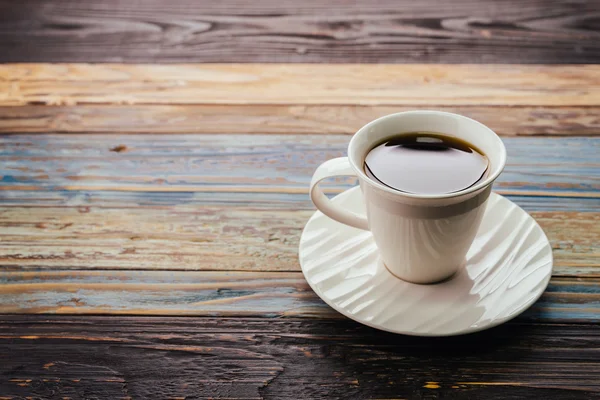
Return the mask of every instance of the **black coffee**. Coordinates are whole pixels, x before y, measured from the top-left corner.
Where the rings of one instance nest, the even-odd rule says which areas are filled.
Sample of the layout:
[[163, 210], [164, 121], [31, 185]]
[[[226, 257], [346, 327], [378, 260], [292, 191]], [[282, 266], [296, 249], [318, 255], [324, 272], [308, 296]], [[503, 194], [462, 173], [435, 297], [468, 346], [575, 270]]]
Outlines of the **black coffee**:
[[372, 179], [396, 190], [414, 194], [444, 194], [456, 192], [472, 186], [484, 178], [488, 168], [488, 160], [486, 156], [472, 145], [459, 139], [436, 133], [424, 132], [415, 132], [396, 136], [373, 148], [366, 157], [364, 168], [367, 175]]

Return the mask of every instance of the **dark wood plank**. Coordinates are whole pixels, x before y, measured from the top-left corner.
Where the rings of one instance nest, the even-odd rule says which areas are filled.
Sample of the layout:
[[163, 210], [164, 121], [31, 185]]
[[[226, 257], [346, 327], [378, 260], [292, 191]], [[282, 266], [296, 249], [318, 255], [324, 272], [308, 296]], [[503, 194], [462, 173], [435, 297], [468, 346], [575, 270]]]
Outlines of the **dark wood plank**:
[[238, 1], [219, 4], [207, 0], [194, 2], [183, 0], [164, 2], [153, 0], [134, 2], [115, 0], [90, 1], [26, 0], [16, 3], [6, 0], [0, 2], [0, 62], [65, 62], [320, 62], [403, 63], [407, 62], [492, 63], [596, 63], [600, 61], [600, 28], [598, 22], [600, 7], [597, 1], [533, 0], [524, 3], [516, 0], [462, 0], [449, 3], [442, 0], [429, 0], [424, 2], [387, 0], [329, 1], [310, 0], [301, 3], [291, 0], [253, 3]]
[[5, 398], [54, 398], [60, 396], [75, 398], [226, 398], [242, 399], [355, 398], [388, 399], [392, 398], [579, 399], [600, 399], [600, 330], [593, 324], [534, 324], [512, 323], [472, 335], [449, 338], [415, 338], [379, 332], [348, 320], [324, 321], [289, 319], [247, 319], [199, 318], [3, 316], [0, 321], [0, 352], [7, 356], [0, 365], [0, 397]]
[[[329, 319], [345, 318], [325, 304], [310, 288], [300, 272], [247, 272], [143, 271], [116, 271], [112, 270], [90, 271], [60, 271], [56, 265], [47, 265], [35, 271], [0, 272], [0, 313], [105, 314], [136, 315], [156, 315], [228, 317], [295, 317]], [[600, 275], [596, 269], [596, 278], [574, 270], [571, 277], [560, 277], [565, 269], [557, 268], [545, 294], [517, 320], [523, 322], [600, 323]]]
[[268, 104], [291, 105], [396, 105], [427, 107], [444, 106], [582, 106], [597, 107], [600, 103], [600, 93], [595, 90], [600, 79], [600, 65], [551, 66], [545, 65], [391, 65], [345, 64], [341, 65], [309, 64], [179, 64], [175, 65], [123, 64], [7, 64], [0, 67], [0, 106], [102, 104], [194, 104], [261, 105]]
[[[175, 134], [187, 133], [200, 134], [271, 134], [353, 134], [366, 123], [379, 117], [392, 113], [416, 109], [420, 106], [408, 106], [290, 105], [106, 105], [56, 106], [29, 105], [17, 107], [0, 107], [0, 133], [136, 133]], [[600, 107], [542, 107], [478, 106], [435, 106], [437, 110], [458, 113], [480, 121], [502, 136], [534, 136], [541, 135], [564, 136], [600, 136]]]

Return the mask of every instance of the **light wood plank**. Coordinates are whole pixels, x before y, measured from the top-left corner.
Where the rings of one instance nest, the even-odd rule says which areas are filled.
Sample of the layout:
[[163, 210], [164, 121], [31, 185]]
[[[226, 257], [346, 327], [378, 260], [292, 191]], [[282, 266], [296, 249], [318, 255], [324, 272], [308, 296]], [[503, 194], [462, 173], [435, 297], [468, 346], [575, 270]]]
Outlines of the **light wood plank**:
[[[242, 273], [212, 272], [98, 271], [37, 271], [33, 272], [0, 272], [0, 313], [112, 314], [181, 315], [209, 316], [302, 317], [345, 319], [318, 298], [305, 281], [301, 273], [270, 273], [252, 272]], [[520, 320], [563, 322], [600, 322], [600, 283], [599, 279], [553, 278], [545, 294]]]
[[[297, 251], [301, 232], [313, 210], [260, 209], [248, 207], [205, 206], [200, 208], [192, 206], [144, 207], [133, 206], [126, 208], [88, 207], [0, 207], [0, 267], [14, 269], [105, 269], [266, 271], [299, 271]], [[554, 256], [555, 276], [600, 276], [600, 212], [531, 212], [532, 216], [540, 223], [552, 244]]]
[[[183, 133], [206, 134], [220, 133], [225, 134], [352, 134], [369, 121], [388, 114], [416, 109], [420, 106], [363, 106], [341, 105], [126, 105], [119, 106], [107, 105], [54, 106], [29, 105], [18, 107], [0, 107], [0, 133], [142, 133], [179, 134]], [[482, 122], [502, 136], [543, 135], [564, 136], [600, 136], [600, 107], [522, 107], [500, 106], [435, 106], [437, 110], [462, 114]]]
[[592, 65], [567, 66], [519, 65], [368, 65], [350, 64], [330, 65], [308, 64], [217, 64], [203, 65], [181, 64], [176, 65], [70, 64], [0, 64], [0, 105], [44, 104], [49, 105], [106, 104], [306, 104], [395, 105], [433, 106], [444, 105], [566, 106], [599, 106], [600, 92], [595, 89], [600, 81], [600, 66]]

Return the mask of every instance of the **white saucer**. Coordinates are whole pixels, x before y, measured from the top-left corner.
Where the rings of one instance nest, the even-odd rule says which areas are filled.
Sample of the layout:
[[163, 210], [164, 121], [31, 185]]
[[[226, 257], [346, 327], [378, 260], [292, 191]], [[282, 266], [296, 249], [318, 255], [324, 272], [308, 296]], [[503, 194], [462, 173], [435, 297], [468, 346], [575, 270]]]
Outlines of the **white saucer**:
[[[397, 278], [388, 271], [380, 260], [370, 233], [346, 226], [327, 217], [318, 211], [310, 218], [301, 236], [299, 252], [300, 263], [305, 277], [312, 288], [325, 302], [340, 313], [363, 324], [379, 329], [396, 333], [421, 336], [444, 336], [470, 333], [498, 325], [511, 319], [524, 311], [540, 297], [550, 280], [552, 269], [552, 250], [547, 238], [535, 220], [519, 207], [504, 197], [493, 193], [490, 197], [481, 227], [467, 257], [467, 266], [449, 280], [438, 284], [426, 285], [413, 284]], [[344, 192], [334, 198], [334, 202], [359, 213], [364, 213], [364, 205], [360, 189], [356, 187]]]

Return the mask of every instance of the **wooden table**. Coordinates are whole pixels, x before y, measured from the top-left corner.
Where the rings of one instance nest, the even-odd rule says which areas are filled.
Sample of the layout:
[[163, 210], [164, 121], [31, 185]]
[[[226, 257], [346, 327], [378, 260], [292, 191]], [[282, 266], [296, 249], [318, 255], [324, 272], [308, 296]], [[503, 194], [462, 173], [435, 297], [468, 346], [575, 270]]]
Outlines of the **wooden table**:
[[[227, 4], [183, 1], [159, 2], [24, 0], [0, 3], [0, 138], [0, 399], [172, 399], [222, 398], [251, 399], [382, 398], [583, 399], [600, 398], [600, 68], [599, 3], [487, 1], [436, 2], [355, 1], [351, 5], [320, 0]], [[478, 119], [502, 135], [509, 154], [508, 166], [494, 188], [532, 214], [546, 232], [554, 250], [554, 274], [547, 291], [535, 305], [512, 322], [485, 332], [454, 338], [415, 338], [380, 332], [358, 324], [334, 312], [311, 291], [300, 271], [297, 255], [300, 232], [314, 210], [306, 192], [310, 176], [321, 161], [343, 155], [351, 134], [366, 122], [392, 112], [423, 108], [456, 112]], [[355, 183], [337, 180], [328, 187], [337, 194]]]

